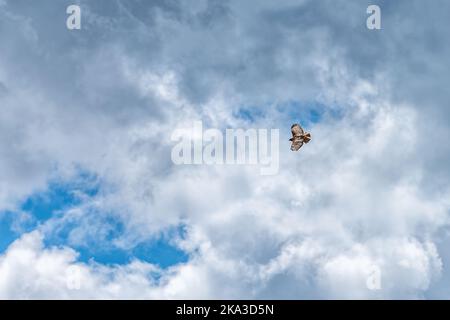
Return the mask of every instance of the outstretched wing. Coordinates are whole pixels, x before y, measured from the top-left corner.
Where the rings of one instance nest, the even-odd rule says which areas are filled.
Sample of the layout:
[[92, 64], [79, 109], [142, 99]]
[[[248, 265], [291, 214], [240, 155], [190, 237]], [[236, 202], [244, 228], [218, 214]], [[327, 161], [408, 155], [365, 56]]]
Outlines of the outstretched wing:
[[302, 138], [304, 143], [308, 143], [311, 139], [311, 134], [309, 133], [305, 133]]
[[304, 134], [304, 130], [302, 128], [299, 124], [294, 124], [291, 126], [291, 130], [293, 138], [298, 137]]
[[292, 151], [297, 151], [302, 147], [303, 143], [303, 139], [299, 138], [301, 137], [295, 137], [297, 138], [294, 137], [292, 141], [291, 148]]

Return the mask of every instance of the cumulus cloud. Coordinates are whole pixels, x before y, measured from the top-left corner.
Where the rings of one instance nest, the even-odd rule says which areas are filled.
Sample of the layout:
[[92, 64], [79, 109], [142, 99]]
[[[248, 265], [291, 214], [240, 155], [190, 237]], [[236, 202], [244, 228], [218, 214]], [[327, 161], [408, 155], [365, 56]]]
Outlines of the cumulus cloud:
[[1, 276], [0, 281], [0, 296], [4, 299], [56, 299], [74, 299], [97, 298], [107, 299], [125, 297], [137, 299], [152, 298], [152, 287], [157, 287], [151, 281], [150, 275], [159, 273], [158, 268], [152, 265], [136, 261], [124, 266], [110, 267], [94, 264], [88, 265], [76, 262], [77, 253], [69, 248], [44, 248], [42, 241], [42, 235], [36, 231], [22, 237], [11, 245], [1, 258], [0, 263]]
[[[193, 5], [178, 1], [81, 1], [84, 27], [79, 31], [65, 30], [65, 3], [44, 2], [31, 8], [20, 2], [4, 1], [0, 5], [0, 103], [3, 112], [0, 121], [0, 210], [19, 211], [20, 203], [33, 193], [45, 190], [52, 179], [71, 181], [81, 167], [99, 177], [100, 191], [69, 210], [60, 212], [17, 240], [0, 257], [0, 297], [11, 298], [422, 298], [431, 295], [436, 284], [448, 274], [447, 259], [442, 254], [447, 236], [450, 185], [447, 167], [450, 151], [445, 139], [449, 134], [447, 109], [448, 47], [444, 1], [426, 5], [418, 1], [382, 2], [382, 31], [369, 31], [365, 27], [367, 1], [284, 1], [257, 3], [237, 1], [197, 1]], [[276, 176], [260, 176], [258, 168], [243, 166], [174, 166], [170, 159], [172, 129], [188, 127], [200, 119], [207, 128], [281, 128], [280, 171]], [[127, 248], [183, 224], [187, 233], [173, 242], [189, 254], [189, 261], [163, 270], [141, 260], [114, 266], [79, 262], [71, 245], [92, 241], [104, 242], [105, 219], [111, 217], [124, 223], [124, 231], [113, 245]], [[290, 151], [288, 140], [291, 122], [306, 121], [314, 140], [297, 154]], [[65, 247], [46, 246], [42, 241], [70, 223], [79, 225]], [[81, 272], [81, 289], [74, 290], [67, 287], [67, 274], [74, 266]], [[374, 266], [380, 270], [380, 289], [372, 290], [366, 286]], [[308, 110], [315, 110], [320, 117], [315, 122], [308, 118]], [[252, 116], [251, 120], [238, 116], [243, 108]], [[448, 297], [448, 291], [439, 290], [439, 298]]]

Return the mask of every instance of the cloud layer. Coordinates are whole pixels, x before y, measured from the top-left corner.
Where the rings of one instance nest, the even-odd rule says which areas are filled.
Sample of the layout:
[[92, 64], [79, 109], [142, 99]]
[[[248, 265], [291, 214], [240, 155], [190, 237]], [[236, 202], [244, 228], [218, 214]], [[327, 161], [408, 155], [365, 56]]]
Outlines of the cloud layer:
[[[449, 176], [450, 146], [445, 139], [450, 135], [447, 84], [449, 80], [448, 2], [378, 1], [382, 11], [382, 30], [372, 31], [365, 28], [367, 1], [268, 1], [257, 3], [238, 1], [116, 1], [78, 1], [82, 9], [82, 31], [68, 31], [65, 26], [67, 1], [42, 1], [38, 4], [21, 1], [0, 1], [0, 212], [14, 213], [18, 220], [24, 213], [19, 205], [34, 193], [45, 192], [52, 181], [71, 181], [78, 179], [80, 170], [95, 175], [99, 192], [78, 194], [80, 201], [26, 231], [0, 255], [0, 298], [448, 298], [449, 262], [446, 252], [450, 193]], [[172, 129], [190, 127], [198, 119], [211, 128], [280, 128], [280, 172], [274, 176], [260, 176], [258, 168], [247, 166], [176, 166], [170, 161]], [[75, 246], [108, 244], [125, 250], [176, 228], [183, 228], [184, 232], [171, 241], [190, 256], [188, 261], [163, 269], [137, 258], [121, 266], [79, 261]], [[289, 126], [298, 120], [306, 125], [314, 140], [295, 154], [289, 150]], [[110, 218], [124, 226], [119, 234], [110, 240], [105, 225]], [[381, 287], [372, 291], [367, 285], [375, 267], [381, 274]], [[69, 227], [70, 232], [63, 245], [45, 242]], [[77, 285], [70, 285], [75, 273]]]

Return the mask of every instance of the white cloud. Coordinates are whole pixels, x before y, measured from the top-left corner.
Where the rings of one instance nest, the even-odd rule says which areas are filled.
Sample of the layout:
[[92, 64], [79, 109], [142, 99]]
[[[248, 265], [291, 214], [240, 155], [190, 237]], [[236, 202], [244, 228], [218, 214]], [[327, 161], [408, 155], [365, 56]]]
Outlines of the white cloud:
[[[0, 258], [0, 297], [9, 298], [322, 298], [421, 298], [446, 269], [435, 243], [438, 232], [448, 226], [449, 189], [446, 161], [450, 155], [443, 138], [450, 132], [441, 96], [432, 96], [433, 89], [407, 90], [415, 87], [415, 68], [425, 68], [424, 87], [433, 81], [428, 75], [438, 73], [430, 61], [417, 61], [403, 52], [409, 43], [398, 40], [409, 30], [388, 28], [396, 13], [405, 11], [402, 3], [383, 11], [383, 34], [366, 34], [364, 5], [354, 2], [344, 4], [346, 15], [335, 14], [335, 1], [269, 4], [256, 8], [233, 0], [226, 8], [206, 3], [195, 8], [155, 4], [144, 11], [124, 2], [103, 14], [99, 3], [86, 2], [88, 17], [83, 35], [70, 36], [48, 21], [47, 10], [37, 10], [32, 20], [10, 1], [1, 14], [6, 53], [0, 57], [0, 81], [6, 89], [0, 92], [2, 111], [0, 122], [0, 209], [13, 209], [34, 191], [44, 190], [49, 178], [70, 179], [77, 165], [98, 175], [102, 192], [78, 206], [50, 220], [33, 233], [23, 235]], [[187, 127], [198, 119], [213, 127], [282, 128], [280, 174], [263, 178], [257, 169], [249, 167], [172, 166], [170, 134], [175, 127]], [[115, 243], [126, 248], [182, 223], [187, 226], [186, 238], [174, 241], [192, 256], [188, 263], [163, 271], [140, 261], [117, 267], [78, 263], [76, 252], [68, 248], [44, 248], [41, 239], [72, 221], [79, 225], [68, 241], [73, 245], [100, 238], [104, 228], [102, 216], [111, 216], [125, 222], [125, 232]], [[300, 121], [292, 115], [303, 110], [283, 110], [284, 101], [317, 102], [325, 104], [321, 120], [310, 127], [314, 140], [298, 153], [290, 152], [287, 139], [291, 122]], [[382, 289], [374, 292], [366, 288], [367, 273], [373, 265], [381, 267]], [[65, 276], [73, 266], [81, 268], [82, 290], [68, 290]], [[234, 116], [241, 106], [263, 114], [253, 124]], [[438, 44], [430, 59], [446, 65], [448, 47]], [[409, 11], [412, 16], [423, 13], [418, 4]], [[444, 38], [444, 31], [429, 30], [437, 39]], [[151, 272], [162, 273], [161, 281], [152, 281]], [[427, 5], [427, 15], [443, 9]], [[7, 31], [17, 28], [24, 31], [13, 37]], [[416, 41], [413, 48], [431, 54]], [[56, 29], [51, 40], [43, 30]], [[128, 19], [114, 11], [126, 9]], [[24, 78], [19, 71], [22, 65], [28, 68]], [[423, 97], [428, 97], [427, 106], [422, 105]]]
[[38, 231], [24, 235], [10, 246], [0, 260], [0, 298], [5, 299], [76, 299], [93, 298], [102, 299], [123, 298], [127, 297], [137, 299], [150, 298], [155, 297], [156, 287], [152, 276], [159, 274], [160, 270], [151, 264], [135, 261], [123, 266], [107, 267], [93, 263], [85, 264], [76, 262], [76, 254], [72, 249], [64, 247], [60, 248], [44, 248], [42, 241], [42, 236]]

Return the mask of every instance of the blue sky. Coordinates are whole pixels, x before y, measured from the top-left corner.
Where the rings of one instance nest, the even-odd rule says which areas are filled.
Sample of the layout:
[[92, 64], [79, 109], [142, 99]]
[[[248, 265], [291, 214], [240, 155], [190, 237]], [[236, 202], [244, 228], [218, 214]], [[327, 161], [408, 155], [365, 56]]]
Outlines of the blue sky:
[[[63, 1], [0, 0], [0, 223], [0, 298], [121, 299], [131, 298], [168, 299], [348, 298], [369, 299], [450, 298], [448, 255], [450, 195], [449, 94], [449, 2], [344, 0], [268, 1], [95, 0]], [[202, 120], [204, 129], [280, 129], [279, 169], [276, 175], [262, 176], [254, 167], [243, 165], [175, 165], [171, 158], [173, 130], [189, 127]], [[289, 151], [290, 126], [298, 121], [312, 134], [312, 141], [298, 152]], [[81, 8], [81, 30], [68, 30], [66, 8], [75, 1]], [[368, 4], [380, 5], [382, 30], [369, 30], [366, 26]], [[374, 289], [366, 285], [374, 270], [379, 270], [380, 286]], [[78, 271], [80, 287], [75, 290], [66, 284], [73, 271]]]
[[[17, 217], [17, 213], [5, 211], [1, 213], [0, 226], [0, 251], [4, 252], [11, 243], [20, 238], [22, 234], [29, 232], [44, 225], [50, 219], [59, 219], [66, 211], [79, 206], [87, 198], [93, 198], [99, 193], [99, 187], [96, 177], [82, 172], [73, 181], [57, 182], [50, 182], [47, 190], [33, 194], [19, 205], [19, 210], [30, 218], [22, 222]], [[123, 221], [111, 216], [101, 222], [109, 230], [103, 239], [99, 238], [95, 234], [89, 243], [72, 246], [79, 254], [78, 260], [86, 263], [92, 260], [99, 263], [108, 265], [115, 264], [126, 264], [135, 259], [158, 265], [162, 268], [166, 268], [176, 264], [185, 262], [189, 259], [187, 254], [175, 246], [172, 239], [178, 237], [182, 237], [183, 231], [182, 227], [172, 230], [153, 238], [137, 243], [131, 248], [121, 248], [114, 245], [114, 240], [119, 238], [126, 232]], [[49, 247], [56, 246], [71, 246], [68, 240], [69, 235], [78, 222], [74, 222], [66, 225], [55, 233], [49, 233], [44, 239], [45, 245]]]

